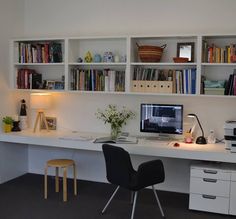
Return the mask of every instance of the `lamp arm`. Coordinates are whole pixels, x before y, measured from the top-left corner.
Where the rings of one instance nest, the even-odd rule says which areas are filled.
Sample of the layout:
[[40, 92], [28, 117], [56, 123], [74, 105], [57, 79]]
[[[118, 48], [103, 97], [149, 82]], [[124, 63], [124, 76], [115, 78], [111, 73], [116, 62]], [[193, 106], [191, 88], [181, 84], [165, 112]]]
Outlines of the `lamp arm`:
[[202, 136], [204, 136], [204, 132], [200, 122], [196, 114], [195, 116], [197, 119], [199, 125], [202, 132]]

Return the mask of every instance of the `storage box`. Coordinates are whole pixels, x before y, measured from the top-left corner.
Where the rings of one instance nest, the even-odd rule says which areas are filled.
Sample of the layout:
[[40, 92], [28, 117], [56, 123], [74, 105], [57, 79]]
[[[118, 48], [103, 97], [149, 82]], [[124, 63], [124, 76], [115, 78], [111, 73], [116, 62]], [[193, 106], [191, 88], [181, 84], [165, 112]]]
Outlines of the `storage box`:
[[225, 88], [204, 88], [204, 91], [205, 95], [224, 95]]

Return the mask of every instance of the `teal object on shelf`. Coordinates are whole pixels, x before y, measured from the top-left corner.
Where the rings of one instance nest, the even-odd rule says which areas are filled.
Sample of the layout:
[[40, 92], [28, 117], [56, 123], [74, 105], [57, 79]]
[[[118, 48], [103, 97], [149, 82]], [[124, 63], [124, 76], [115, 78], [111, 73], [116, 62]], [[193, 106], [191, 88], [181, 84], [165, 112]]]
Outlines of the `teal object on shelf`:
[[225, 86], [225, 80], [214, 80], [216, 81], [209, 80], [205, 80], [204, 83], [205, 87], [208, 88], [224, 88]]

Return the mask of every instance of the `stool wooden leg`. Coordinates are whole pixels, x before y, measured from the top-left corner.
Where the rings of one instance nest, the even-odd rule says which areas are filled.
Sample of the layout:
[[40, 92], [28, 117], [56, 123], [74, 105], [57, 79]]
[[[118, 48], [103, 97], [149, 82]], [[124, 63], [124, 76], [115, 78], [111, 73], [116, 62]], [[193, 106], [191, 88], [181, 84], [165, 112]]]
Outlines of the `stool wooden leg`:
[[75, 163], [73, 165], [74, 179], [74, 195], [77, 195], [77, 178], [76, 171], [77, 171]]
[[44, 182], [44, 198], [47, 199], [47, 174], [48, 166], [46, 166], [45, 169]]
[[67, 200], [67, 169], [65, 166], [63, 169], [63, 201], [66, 202]]
[[54, 168], [56, 169], [55, 184], [55, 191], [58, 192], [59, 192], [59, 168], [58, 167]]

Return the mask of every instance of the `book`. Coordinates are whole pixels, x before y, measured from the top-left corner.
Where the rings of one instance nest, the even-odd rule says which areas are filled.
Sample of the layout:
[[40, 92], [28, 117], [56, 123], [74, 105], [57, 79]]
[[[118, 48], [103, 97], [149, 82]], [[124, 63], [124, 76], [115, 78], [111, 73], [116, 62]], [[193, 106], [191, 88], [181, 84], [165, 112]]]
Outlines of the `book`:
[[96, 138], [94, 141], [94, 143], [106, 143], [121, 144], [136, 144], [138, 143], [138, 139], [136, 137], [124, 136], [123, 135], [121, 136], [116, 139], [111, 139], [111, 137], [104, 137]]

